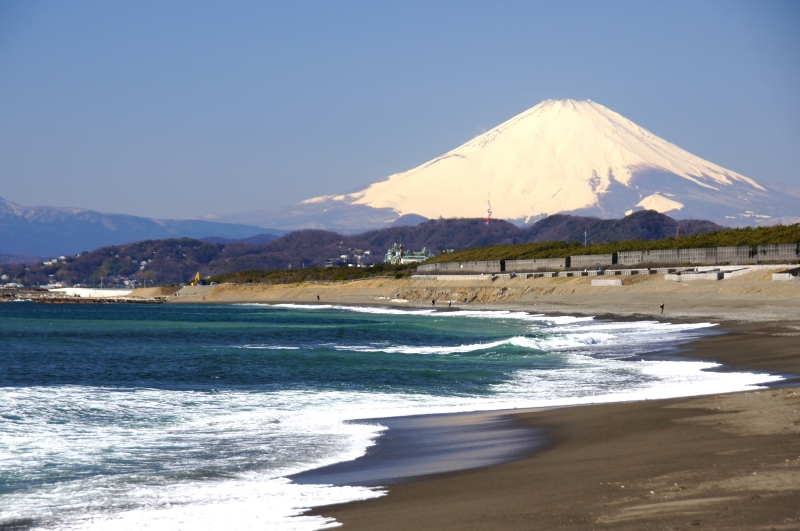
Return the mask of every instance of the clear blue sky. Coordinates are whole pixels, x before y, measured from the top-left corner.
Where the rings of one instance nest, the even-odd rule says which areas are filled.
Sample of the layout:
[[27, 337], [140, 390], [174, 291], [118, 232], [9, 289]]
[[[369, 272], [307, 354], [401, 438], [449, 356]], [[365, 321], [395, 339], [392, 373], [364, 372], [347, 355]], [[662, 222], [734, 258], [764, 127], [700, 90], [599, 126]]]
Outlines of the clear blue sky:
[[0, 196], [19, 203], [71, 206], [157, 217], [181, 217], [231, 213], [282, 206], [316, 195], [348, 191], [427, 161], [547, 98], [593, 99], [696, 155], [758, 180], [800, 184], [800, 1], [606, 2], [589, 1], [527, 2], [332, 2], [157, 2], [7, 1], [0, 2]]

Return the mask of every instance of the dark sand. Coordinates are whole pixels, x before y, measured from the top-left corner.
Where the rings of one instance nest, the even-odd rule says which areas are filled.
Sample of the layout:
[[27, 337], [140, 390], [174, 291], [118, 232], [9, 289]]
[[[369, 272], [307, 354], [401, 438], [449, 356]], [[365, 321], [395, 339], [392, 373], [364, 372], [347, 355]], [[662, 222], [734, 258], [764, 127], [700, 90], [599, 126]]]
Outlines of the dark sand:
[[380, 437], [379, 443], [367, 449], [366, 454], [360, 458], [288, 476], [296, 483], [373, 486], [393, 484], [445, 472], [483, 467], [515, 460], [530, 454], [533, 450], [545, 446], [548, 442], [543, 429], [522, 425], [510, 413], [481, 412], [437, 415], [422, 415], [370, 420], [388, 428]]
[[[315, 509], [314, 513], [334, 517], [348, 530], [595, 529], [800, 529], [800, 389], [795, 378], [785, 386], [746, 393], [521, 412], [512, 414], [522, 427], [538, 429], [533, 433], [546, 435], [552, 443], [531, 455], [512, 462], [390, 485], [388, 496], [374, 500]], [[800, 374], [800, 321], [778, 323], [724, 324], [729, 333], [706, 337], [684, 348], [680, 356], [718, 361], [735, 369]]]

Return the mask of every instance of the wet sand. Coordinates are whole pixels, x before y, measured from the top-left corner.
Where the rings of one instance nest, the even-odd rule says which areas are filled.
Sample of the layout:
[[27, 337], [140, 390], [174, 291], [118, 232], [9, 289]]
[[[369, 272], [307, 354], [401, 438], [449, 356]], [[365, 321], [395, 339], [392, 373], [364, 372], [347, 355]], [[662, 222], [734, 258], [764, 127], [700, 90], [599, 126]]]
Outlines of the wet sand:
[[363, 422], [382, 425], [388, 428], [380, 436], [379, 443], [368, 448], [365, 455], [356, 459], [300, 473], [289, 477], [296, 483], [371, 486], [401, 483], [440, 473], [488, 466], [513, 461], [528, 455], [551, 442], [542, 429], [521, 424], [510, 412], [479, 412], [473, 413], [439, 414], [375, 419]]
[[[585, 406], [511, 413], [521, 428], [535, 428], [535, 437], [545, 437], [549, 442], [544, 448], [511, 462], [389, 485], [388, 496], [374, 500], [315, 509], [314, 513], [334, 517], [348, 530], [435, 530], [596, 529], [800, 529], [800, 386], [792, 376], [782, 385], [761, 391], [676, 399]], [[721, 362], [731, 369], [800, 374], [800, 320], [777, 323], [724, 323], [727, 333], [705, 337], [684, 347], [680, 356]]]

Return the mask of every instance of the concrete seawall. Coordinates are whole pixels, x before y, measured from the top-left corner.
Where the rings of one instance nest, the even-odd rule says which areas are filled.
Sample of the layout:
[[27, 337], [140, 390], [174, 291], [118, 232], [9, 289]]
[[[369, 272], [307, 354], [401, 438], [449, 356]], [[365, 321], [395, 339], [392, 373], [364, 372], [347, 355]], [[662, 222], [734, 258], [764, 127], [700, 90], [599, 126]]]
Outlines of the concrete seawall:
[[800, 262], [800, 243], [768, 245], [655, 250], [643, 251], [623, 251], [612, 254], [590, 255], [574, 255], [564, 258], [553, 258], [452, 262], [442, 262], [420, 265], [417, 272], [427, 274], [450, 273], [482, 273], [533, 272], [574, 268], [594, 269], [598, 266], [607, 267], [615, 265], [634, 266], [645, 264], [654, 265], [713, 265], [728, 264], [732, 265], [755, 264], [766, 262], [778, 262], [787, 263]]

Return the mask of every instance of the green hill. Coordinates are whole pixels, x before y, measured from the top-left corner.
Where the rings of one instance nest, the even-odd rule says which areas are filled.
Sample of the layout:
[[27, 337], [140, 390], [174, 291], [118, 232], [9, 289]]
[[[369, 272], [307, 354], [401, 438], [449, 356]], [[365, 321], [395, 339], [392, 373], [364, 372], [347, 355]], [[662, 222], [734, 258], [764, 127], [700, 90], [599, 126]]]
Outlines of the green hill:
[[673, 237], [647, 241], [638, 239], [618, 241], [600, 244], [592, 244], [585, 246], [575, 241], [569, 242], [563, 241], [480, 247], [437, 256], [424, 263], [495, 260], [508, 259], [561, 258], [576, 255], [609, 254], [624, 251], [638, 251], [662, 249], [675, 249], [776, 244], [788, 244], [800, 242], [800, 223], [787, 226], [779, 225], [768, 227], [731, 229], [677, 238]]

